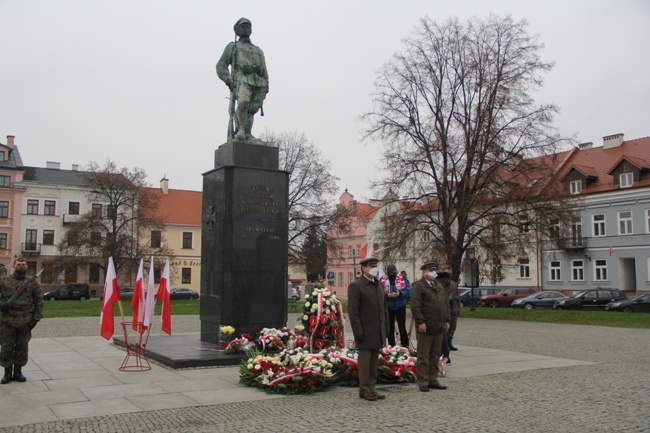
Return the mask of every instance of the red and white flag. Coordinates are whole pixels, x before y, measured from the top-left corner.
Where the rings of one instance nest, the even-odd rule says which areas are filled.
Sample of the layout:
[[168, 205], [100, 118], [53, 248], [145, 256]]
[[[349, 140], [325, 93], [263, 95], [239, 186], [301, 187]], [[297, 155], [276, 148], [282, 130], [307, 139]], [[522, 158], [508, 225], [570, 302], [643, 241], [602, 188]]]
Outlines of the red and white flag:
[[133, 330], [140, 332], [141, 330], [137, 322], [142, 322], [144, 317], [144, 311], [145, 303], [143, 281], [143, 259], [141, 259], [134, 288], [133, 297], [131, 303], [131, 308], [133, 312], [133, 320], [132, 326]]
[[105, 339], [110, 340], [114, 333], [114, 306], [115, 302], [119, 301], [119, 287], [112, 257], [109, 257], [105, 279], [100, 318], [100, 335]]
[[169, 258], [167, 258], [160, 282], [156, 298], [162, 302], [162, 311], [161, 315], [162, 325], [162, 331], [170, 335], [172, 334], [170, 292], [170, 279]]
[[155, 305], [154, 277], [154, 261], [152, 255], [150, 262], [150, 266], [149, 271], [147, 288], [146, 295], [145, 308], [143, 324], [144, 328], [150, 327], [153, 320]]

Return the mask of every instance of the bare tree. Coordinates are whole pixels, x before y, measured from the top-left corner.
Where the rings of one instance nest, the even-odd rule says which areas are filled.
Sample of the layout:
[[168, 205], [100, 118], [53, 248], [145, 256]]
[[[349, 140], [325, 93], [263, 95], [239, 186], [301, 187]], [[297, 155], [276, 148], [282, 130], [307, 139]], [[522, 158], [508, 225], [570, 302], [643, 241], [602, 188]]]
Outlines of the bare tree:
[[452, 19], [440, 24], [423, 17], [413, 36], [404, 41], [404, 49], [380, 69], [375, 85], [374, 109], [363, 116], [368, 125], [364, 138], [381, 140], [385, 145], [382, 171], [386, 176], [374, 184], [385, 202], [383, 239], [396, 249], [410, 248], [414, 238], [419, 249], [415, 254], [449, 260], [458, 276], [463, 254], [468, 246], [480, 246], [496, 266], [504, 258], [524, 253], [535, 246], [539, 233], [553, 220], [568, 212], [565, 195], [554, 180], [553, 173], [559, 162], [551, 156], [562, 141], [551, 123], [557, 108], [553, 105], [536, 103], [532, 95], [543, 84], [542, 75], [551, 69], [553, 65], [540, 60], [541, 43], [526, 32], [526, 21], [515, 22], [509, 17], [490, 16], [486, 19], [471, 19], [464, 23]]
[[337, 190], [338, 177], [331, 174], [330, 169], [331, 164], [326, 160], [318, 149], [313, 143], [309, 142], [304, 134], [292, 133], [284, 133], [276, 134], [266, 131], [262, 140], [274, 143], [279, 147], [280, 157], [280, 169], [289, 172], [289, 192], [288, 203], [289, 225], [289, 246], [300, 251], [306, 236], [311, 230], [315, 230], [323, 236], [335, 222], [337, 214], [333, 201], [333, 197]]
[[88, 200], [92, 205], [91, 209], [78, 220], [66, 233], [58, 246], [60, 257], [52, 264], [53, 270], [63, 270], [81, 264], [94, 264], [105, 270], [108, 257], [112, 255], [117, 273], [132, 274], [140, 258], [151, 255], [164, 256], [171, 255], [167, 247], [153, 249], [145, 243], [139, 242], [143, 233], [147, 230], [159, 230], [163, 223], [156, 218], [155, 211], [158, 205], [158, 198], [151, 189], [142, 187], [149, 186], [146, 181], [146, 173], [140, 168], [118, 168], [113, 161], [108, 160], [101, 166], [95, 162], [90, 163], [86, 173], [86, 185], [89, 190]]

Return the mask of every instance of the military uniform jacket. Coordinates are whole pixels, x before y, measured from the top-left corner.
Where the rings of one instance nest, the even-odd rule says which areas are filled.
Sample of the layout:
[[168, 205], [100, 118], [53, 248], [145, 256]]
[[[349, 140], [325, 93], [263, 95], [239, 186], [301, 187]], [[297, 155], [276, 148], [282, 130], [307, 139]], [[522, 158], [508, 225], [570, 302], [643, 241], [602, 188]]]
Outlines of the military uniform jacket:
[[23, 283], [27, 283], [25, 290], [17, 297], [13, 309], [8, 313], [1, 313], [0, 322], [16, 327], [22, 326], [27, 324], [34, 320], [41, 320], [43, 311], [43, 297], [38, 282], [29, 282], [29, 279], [19, 280], [15, 278], [14, 274], [12, 274], [0, 282], [0, 302], [5, 304], [15, 292]]
[[437, 280], [444, 286], [451, 308], [458, 308], [460, 304], [459, 292], [458, 287], [458, 283], [449, 278], [443, 278]]
[[357, 349], [377, 349], [382, 348], [385, 344], [387, 332], [388, 318], [388, 314], [386, 306], [384, 290], [377, 281], [370, 281], [364, 276], [362, 276], [348, 286], [348, 315], [356, 343]]
[[431, 282], [424, 279], [420, 279], [412, 285], [411, 296], [411, 311], [414, 319], [417, 325], [426, 324], [426, 334], [438, 334], [444, 331], [445, 323], [451, 322], [448, 297], [445, 289], [441, 283], [435, 281]]
[[[228, 44], [217, 64], [217, 74], [219, 78], [225, 82], [230, 77], [236, 85], [241, 83], [255, 87], [268, 87], [269, 83], [268, 78], [268, 73], [263, 52], [260, 48], [249, 42], [237, 41]], [[231, 71], [227, 70], [229, 65], [231, 65]]]

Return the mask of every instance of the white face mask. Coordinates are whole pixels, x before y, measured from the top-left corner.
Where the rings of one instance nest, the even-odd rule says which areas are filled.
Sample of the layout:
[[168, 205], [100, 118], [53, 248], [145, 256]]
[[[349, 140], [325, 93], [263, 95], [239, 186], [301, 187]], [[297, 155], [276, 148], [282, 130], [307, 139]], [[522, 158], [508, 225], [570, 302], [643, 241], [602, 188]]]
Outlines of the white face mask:
[[436, 271], [429, 271], [428, 274], [429, 278], [433, 280], [434, 279], [436, 279], [437, 275], [438, 275]]
[[378, 274], [378, 268], [374, 267], [376, 268], [372, 268], [367, 272], [374, 278], [376, 278]]

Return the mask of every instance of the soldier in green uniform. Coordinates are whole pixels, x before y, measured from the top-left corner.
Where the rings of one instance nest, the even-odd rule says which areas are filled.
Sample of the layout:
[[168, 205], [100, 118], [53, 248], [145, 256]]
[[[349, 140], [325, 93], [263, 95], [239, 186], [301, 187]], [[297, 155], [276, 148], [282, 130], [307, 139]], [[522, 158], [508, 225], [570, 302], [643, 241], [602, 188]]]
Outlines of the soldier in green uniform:
[[458, 283], [452, 279], [452, 268], [450, 264], [445, 264], [441, 266], [441, 271], [438, 275], [437, 280], [441, 282], [445, 288], [449, 300], [451, 320], [449, 329], [446, 335], [449, 349], [453, 351], [458, 349], [452, 343], [457, 324], [457, 320], [459, 315], [461, 305], [459, 296]]
[[428, 262], [422, 265], [422, 278], [412, 285], [411, 296], [411, 312], [416, 324], [417, 353], [416, 370], [417, 381], [420, 391], [427, 392], [431, 389], [445, 390], [447, 386], [440, 384], [438, 380], [439, 368], [438, 362], [442, 351], [443, 333], [449, 329], [450, 316], [448, 299], [442, 284], [436, 280], [438, 267], [436, 262]]
[[6, 384], [13, 380], [25, 383], [26, 379], [21, 370], [28, 361], [28, 345], [31, 338], [31, 331], [42, 317], [43, 307], [43, 298], [39, 283], [26, 279], [27, 263], [23, 257], [19, 256], [14, 261], [14, 272], [9, 276], [0, 282], [0, 343], [1, 347], [0, 364], [4, 369], [4, 375], [0, 382], [2, 384]]
[[236, 42], [232, 42], [227, 45], [216, 66], [217, 75], [227, 85], [231, 92], [231, 108], [236, 100], [237, 106], [234, 114], [235, 128], [231, 127], [233, 118], [229, 126], [228, 141], [232, 138], [241, 141], [250, 142], [254, 144], [263, 144], [260, 140], [253, 137], [251, 133], [255, 114], [262, 108], [263, 102], [269, 90], [268, 74], [263, 51], [258, 47], [251, 43], [250, 36], [252, 32], [252, 26], [251, 21], [245, 18], [240, 18], [234, 26], [235, 33], [239, 38]]

